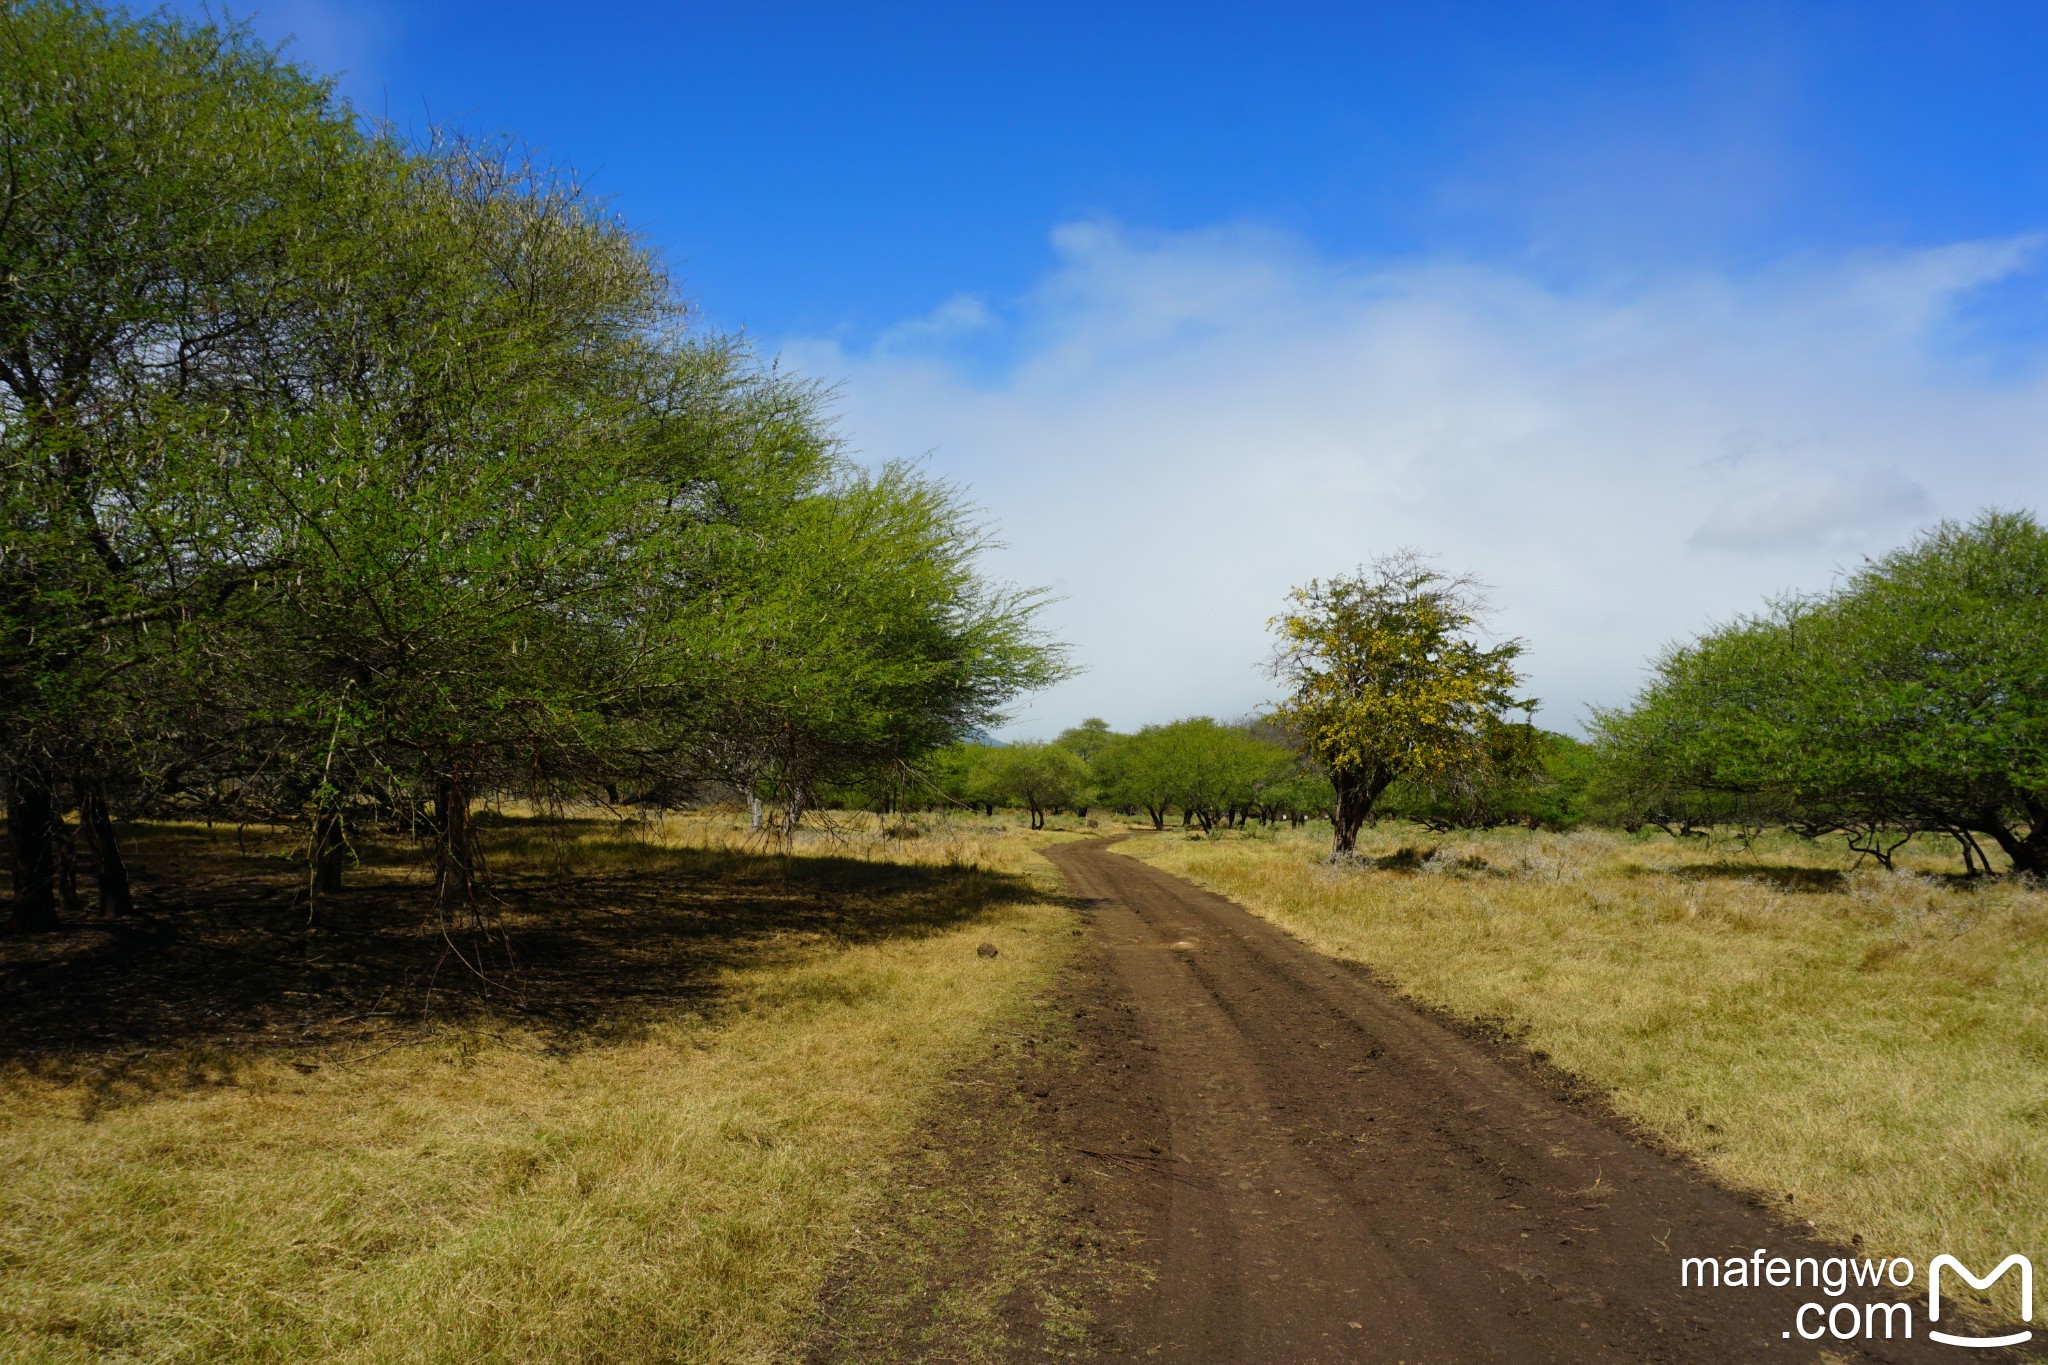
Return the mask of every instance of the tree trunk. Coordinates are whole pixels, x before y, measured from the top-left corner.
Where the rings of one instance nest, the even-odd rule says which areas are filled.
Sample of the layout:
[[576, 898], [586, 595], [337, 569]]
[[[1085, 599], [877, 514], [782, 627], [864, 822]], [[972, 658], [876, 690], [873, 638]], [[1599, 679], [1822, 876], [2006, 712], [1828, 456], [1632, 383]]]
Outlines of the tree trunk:
[[2048, 877], [2048, 811], [2040, 801], [2029, 795], [2022, 798], [2022, 804], [2028, 816], [2029, 828], [2027, 835], [2019, 844], [2022, 856], [2014, 859], [2014, 872], [2033, 877]]
[[1949, 832], [1957, 839], [1965, 864], [1964, 876], [1973, 878], [1991, 871], [1989, 859], [1969, 829], [1958, 826]]
[[1345, 857], [1354, 854], [1357, 832], [1370, 815], [1378, 797], [1390, 782], [1390, 777], [1375, 773], [1371, 775], [1333, 774], [1332, 780], [1338, 797], [1333, 815], [1334, 834], [1333, 857]]
[[322, 809], [316, 817], [311, 852], [312, 871], [311, 882], [315, 895], [337, 893], [342, 890], [346, 851], [345, 829], [341, 812], [333, 809]]
[[764, 820], [764, 804], [757, 792], [750, 790], [748, 797], [750, 832], [757, 834], [762, 831]]
[[2028, 832], [2023, 838], [1995, 811], [1982, 812], [1975, 823], [1976, 829], [1994, 840], [2009, 860], [2011, 874], [2040, 877], [2048, 874], [2048, 820], [2041, 819], [2036, 813], [2036, 803], [2027, 801], [2026, 806], [2032, 819]]
[[1155, 807], [1149, 805], [1146, 809], [1152, 820], [1155, 830], [1163, 830], [1165, 826], [1165, 808], [1161, 806]]
[[1994, 821], [1986, 831], [1994, 840], [2009, 859], [2011, 873], [2025, 875], [2039, 875], [2042, 865], [2041, 859], [2029, 846], [2032, 842], [2031, 838], [2023, 839], [2013, 832], [2000, 821]]
[[436, 803], [436, 896], [443, 904], [453, 901], [467, 905], [473, 903], [477, 878], [474, 835], [466, 787], [460, 778], [444, 777], [437, 782]]
[[15, 929], [32, 932], [48, 931], [58, 927], [56, 892], [56, 852], [53, 839], [54, 803], [48, 786], [18, 777], [9, 787], [8, 820], [12, 859], [14, 900], [12, 922]]
[[54, 800], [50, 828], [51, 845], [55, 858], [56, 890], [61, 913], [68, 919], [75, 920], [82, 915], [83, 907], [77, 884], [77, 852], [74, 832], [64, 819], [61, 811], [55, 809]]
[[80, 799], [80, 823], [96, 861], [99, 909], [102, 914], [124, 916], [132, 914], [134, 909], [130, 880], [103, 789], [94, 783], [85, 789]]
[[1042, 811], [1037, 806], [1033, 805], [1029, 807], [1030, 821], [1030, 829], [1039, 830], [1043, 828], [1044, 818]]

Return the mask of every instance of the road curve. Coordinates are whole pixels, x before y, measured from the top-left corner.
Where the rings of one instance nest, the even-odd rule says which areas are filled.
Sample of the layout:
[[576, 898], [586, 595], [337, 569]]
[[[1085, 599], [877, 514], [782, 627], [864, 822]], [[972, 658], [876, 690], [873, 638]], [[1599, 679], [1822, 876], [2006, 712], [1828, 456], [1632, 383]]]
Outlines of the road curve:
[[1680, 1288], [1681, 1256], [1838, 1255], [1680, 1163], [1628, 1139], [1611, 1119], [1546, 1087], [1531, 1067], [1502, 1057], [1393, 995], [1357, 969], [1317, 953], [1231, 902], [1091, 841], [1047, 850], [1084, 907], [1121, 1012], [1114, 1042], [1138, 1054], [1163, 1153], [1122, 1162], [1153, 1204], [1153, 1286], [1124, 1303], [1105, 1338], [1129, 1358], [1162, 1361], [1586, 1362], [1917, 1361], [1999, 1358], [1927, 1343], [1923, 1299], [1914, 1304], [1914, 1341], [1805, 1341], [1788, 1334], [1812, 1290]]

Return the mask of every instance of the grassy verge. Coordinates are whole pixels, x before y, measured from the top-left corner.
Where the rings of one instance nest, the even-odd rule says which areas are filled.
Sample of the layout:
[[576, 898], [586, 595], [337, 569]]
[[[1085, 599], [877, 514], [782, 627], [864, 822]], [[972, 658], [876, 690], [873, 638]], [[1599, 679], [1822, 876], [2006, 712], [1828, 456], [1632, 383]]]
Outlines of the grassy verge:
[[811, 1354], [814, 1362], [944, 1362], [949, 1365], [1023, 1358], [1085, 1358], [1089, 1349], [1090, 1299], [1129, 1270], [1090, 1236], [1059, 1173], [1067, 1161], [1027, 1095], [1030, 1088], [1070, 1082], [1074, 1062], [1064, 1014], [1049, 1000], [998, 1033], [975, 1066], [956, 1076], [893, 1168], [886, 1193], [887, 1216], [866, 1220], [838, 1266], [826, 1297], [826, 1322]]
[[1861, 867], [1840, 847], [1769, 838], [1754, 845], [1509, 831], [1439, 839], [1413, 827], [1384, 826], [1363, 836], [1356, 866], [1325, 862], [1327, 832], [1190, 840], [1177, 834], [1129, 841], [1120, 849], [1224, 893], [1327, 953], [1368, 964], [1402, 990], [1455, 1016], [1496, 1023], [1563, 1068], [1605, 1090], [1617, 1110], [1672, 1146], [1697, 1155], [1723, 1179], [1771, 1198], [1832, 1235], [1921, 1261], [1943, 1251], [1988, 1263], [2048, 1241], [2048, 893], [2009, 882], [1970, 884], [1932, 874], [1957, 866], [1945, 848], [1906, 858], [1898, 875]]
[[[1040, 896], [1050, 873], [1024, 843], [952, 836], [885, 839], [856, 829], [776, 857], [715, 822], [501, 834], [492, 857], [509, 890], [507, 922], [523, 954], [507, 1003], [383, 1020], [373, 1036], [248, 1024], [232, 1050], [189, 1025], [161, 1045], [104, 1057], [85, 1044], [10, 1058], [0, 1070], [0, 1356], [50, 1360], [761, 1360], [789, 1358], [811, 1327], [822, 1280], [889, 1179], [890, 1160], [947, 1075], [1048, 984], [1071, 940], [1070, 912]], [[351, 907], [381, 888], [402, 899], [418, 874], [396, 855], [367, 870]], [[575, 904], [546, 890], [565, 869], [590, 893]], [[355, 937], [321, 949], [330, 963]]]

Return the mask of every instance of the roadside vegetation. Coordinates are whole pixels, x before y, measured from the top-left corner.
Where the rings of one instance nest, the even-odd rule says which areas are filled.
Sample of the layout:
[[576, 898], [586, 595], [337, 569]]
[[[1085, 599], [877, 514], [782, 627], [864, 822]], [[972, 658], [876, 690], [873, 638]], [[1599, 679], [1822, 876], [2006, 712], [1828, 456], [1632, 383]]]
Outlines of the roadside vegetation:
[[[899, 1151], [921, 1116], [944, 1104], [944, 1079], [1029, 1017], [1072, 942], [1072, 920], [1030, 838], [969, 831], [887, 836], [849, 821], [769, 854], [735, 816], [653, 821], [487, 822], [482, 831], [522, 960], [498, 993], [434, 990], [433, 861], [400, 844], [378, 849], [347, 901], [355, 923], [291, 952], [289, 836], [273, 831], [152, 827], [136, 843], [146, 863], [222, 893], [173, 940], [96, 944], [106, 978], [129, 983], [116, 1008], [49, 992], [77, 979], [77, 963], [17, 964], [0, 1066], [0, 1354], [16, 1360], [758, 1360], [790, 1358], [816, 1329], [820, 1288], [888, 1196]], [[1042, 1270], [1061, 1255], [1027, 1218], [1006, 1227], [1013, 1260]], [[384, 944], [383, 953], [343, 952], [351, 940]]]
[[[1035, 1009], [1073, 935], [1032, 844], [816, 810], [831, 787], [901, 785], [926, 756], [999, 725], [1016, 696], [1066, 675], [1063, 649], [1037, 626], [1041, 597], [980, 572], [990, 533], [961, 491], [901, 463], [858, 463], [840, 446], [820, 387], [702, 325], [659, 257], [569, 172], [449, 129], [402, 137], [236, 23], [33, 0], [0, 15], [0, 768], [11, 879], [0, 973], [0, 1356], [52, 1360], [790, 1359], [820, 1327], [822, 1288], [885, 1205], [908, 1135], [944, 1107], [947, 1078]], [[1008, 1253], [953, 1290], [939, 1333], [964, 1359], [990, 1340], [975, 1308], [1051, 1257], [1030, 1201], [1010, 1200]]]
[[1719, 824], [1844, 834], [1881, 865], [1914, 834], [1944, 835], [1958, 848], [1969, 871], [2048, 875], [2048, 593], [2048, 533], [2030, 513], [1992, 510], [1966, 523], [1943, 523], [1848, 575], [1829, 591], [1792, 594], [1664, 653], [1634, 704], [1595, 716], [1613, 820], [1697, 827]]
[[1553, 833], [1514, 828], [1441, 834], [1400, 821], [1363, 829], [1354, 861], [1327, 860], [1328, 828], [1131, 839], [1121, 850], [1229, 896], [1328, 954], [1361, 963], [1414, 999], [1499, 1034], [1590, 1086], [1656, 1139], [1699, 1158], [1720, 1177], [1846, 1243], [1923, 1260], [1941, 1252], [1993, 1260], [2048, 1240], [2048, 1213], [2037, 1196], [2048, 1184], [2048, 894], [2029, 880], [1960, 878], [1952, 841], [1923, 838], [1896, 849], [1892, 871], [1854, 853], [1840, 835], [1814, 841], [1787, 834], [1672, 838], [1658, 831]]
[[717, 796], [751, 802], [756, 825], [796, 829], [823, 783], [870, 780], [999, 722], [1010, 699], [1065, 674], [1062, 651], [1035, 627], [1039, 596], [984, 578], [976, 564], [989, 535], [959, 491], [900, 463], [859, 466], [841, 448], [816, 387], [698, 324], [661, 260], [568, 173], [444, 131], [416, 142], [370, 120], [240, 27], [50, 1], [0, 7], [0, 509], [0, 744], [17, 929], [42, 933], [85, 912], [133, 912], [120, 822], [142, 816], [252, 821], [298, 828], [310, 900], [341, 890], [365, 840], [403, 829], [435, 849], [437, 897], [480, 939], [493, 936], [471, 811], [478, 800], [587, 801], [661, 808]]
[[[1934, 527], [1821, 592], [1790, 596], [1663, 652], [1634, 702], [1594, 715], [1590, 743], [1536, 729], [1519, 694], [1522, 641], [1487, 640], [1480, 586], [1404, 553], [1297, 592], [1279, 617], [1274, 672], [1290, 689], [1265, 718], [1223, 727], [1203, 718], [1118, 736], [1096, 721], [1064, 735], [1067, 799], [1109, 804], [1129, 827], [1171, 832], [1126, 843], [1124, 851], [1229, 895], [1328, 953], [1364, 964], [1419, 1001], [1502, 1034], [1600, 1093], [1648, 1134], [1839, 1240], [1924, 1260], [1942, 1252], [1999, 1259], [2048, 1235], [2037, 1192], [2048, 1187], [2048, 1096], [2037, 1064], [2048, 1055], [2048, 896], [2039, 879], [2048, 821], [2040, 679], [2048, 665], [2048, 533], [2027, 513], [1994, 511]], [[995, 793], [1017, 787], [994, 752], [947, 760]], [[1267, 793], [1306, 792], [1307, 819]], [[1190, 765], [1151, 759], [1174, 750], [1203, 755]]]

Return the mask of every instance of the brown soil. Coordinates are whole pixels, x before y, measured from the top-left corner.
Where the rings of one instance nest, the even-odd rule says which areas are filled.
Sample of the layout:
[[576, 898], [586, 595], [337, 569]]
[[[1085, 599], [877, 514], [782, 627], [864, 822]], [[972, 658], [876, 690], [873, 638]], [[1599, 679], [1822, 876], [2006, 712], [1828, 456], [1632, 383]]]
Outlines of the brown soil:
[[1096, 1359], [1289, 1362], [1917, 1360], [2004, 1357], [1927, 1343], [1924, 1299], [1915, 1305], [1915, 1341], [1806, 1342], [1788, 1333], [1813, 1290], [1680, 1287], [1681, 1256], [1847, 1255], [1632, 1137], [1612, 1115], [1528, 1058], [1433, 1017], [1375, 983], [1366, 972], [1316, 953], [1230, 902], [1091, 841], [1048, 850], [1082, 902], [1105, 964], [1100, 998], [1078, 1000], [1077, 1063], [1068, 1093], [1048, 1096], [1044, 1120], [1085, 1174], [1083, 1203], [1102, 1227], [1134, 1228], [1153, 1271], [1148, 1288], [1097, 1305], [1093, 1344]]
[[[1152, 1208], [1128, 1187], [1152, 1156], [1125, 1159], [1087, 1146], [1102, 1139], [1103, 1095], [1116, 1093], [1130, 1068], [1115, 1060], [1130, 1030], [1107, 957], [1097, 950], [1077, 953], [1055, 987], [1019, 1017], [994, 1028], [983, 1052], [947, 1079], [943, 1097], [897, 1156], [872, 1216], [864, 1221], [821, 1297], [819, 1323], [805, 1355], [809, 1365], [883, 1361], [958, 1364], [985, 1361], [1101, 1359], [1127, 1345], [1104, 1333], [1118, 1319], [1117, 1300], [1149, 1282], [1139, 1258], [1153, 1229], [1127, 1220], [1151, 1218]], [[1110, 1134], [1117, 1149], [1147, 1153], [1152, 1128], [1125, 1126]], [[1134, 1105], [1139, 1123], [1158, 1123], [1156, 1109]], [[1075, 1083], [1090, 1076], [1085, 1094]]]

